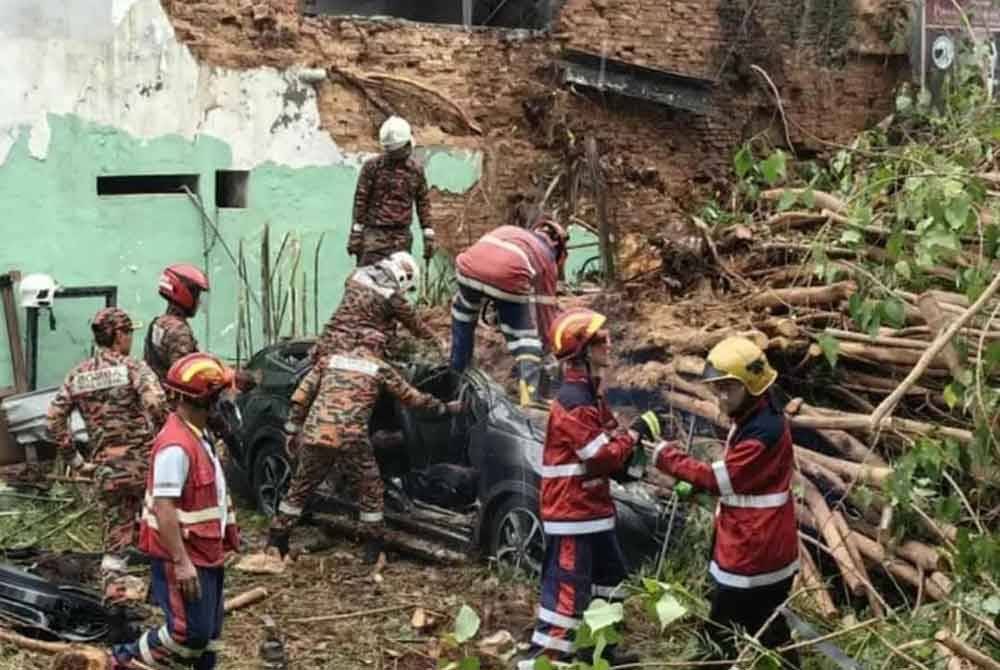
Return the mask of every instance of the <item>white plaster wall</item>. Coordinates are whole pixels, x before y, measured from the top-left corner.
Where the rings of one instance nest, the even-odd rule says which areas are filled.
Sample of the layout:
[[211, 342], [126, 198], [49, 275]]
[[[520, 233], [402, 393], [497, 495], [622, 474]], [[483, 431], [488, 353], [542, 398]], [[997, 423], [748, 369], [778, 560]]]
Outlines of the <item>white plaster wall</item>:
[[295, 72], [263, 68], [238, 72], [198, 64], [187, 47], [178, 42], [159, 0], [64, 0], [50, 3], [37, 0], [1, 0], [0, 11], [0, 113], [0, 166], [7, 160], [10, 149], [21, 134], [28, 131], [30, 154], [39, 159], [46, 158], [49, 140], [47, 114], [73, 114], [85, 120], [116, 127], [143, 139], [174, 133], [191, 139], [200, 134], [212, 135], [231, 145], [235, 169], [248, 169], [268, 161], [292, 167], [328, 165], [347, 160], [328, 133], [320, 130], [315, 89], [299, 82]]

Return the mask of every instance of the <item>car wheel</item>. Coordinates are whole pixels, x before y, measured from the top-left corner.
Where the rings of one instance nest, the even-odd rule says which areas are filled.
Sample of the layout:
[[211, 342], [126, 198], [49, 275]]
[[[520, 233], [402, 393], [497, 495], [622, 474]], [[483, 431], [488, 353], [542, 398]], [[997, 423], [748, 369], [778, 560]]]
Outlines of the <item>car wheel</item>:
[[490, 536], [489, 554], [499, 567], [521, 574], [530, 579], [535, 579], [541, 574], [545, 551], [545, 538], [538, 512], [539, 506], [536, 498], [523, 495], [513, 495], [502, 501], [489, 520]]
[[253, 474], [253, 488], [256, 505], [259, 511], [269, 517], [277, 513], [278, 504], [287, 491], [292, 475], [292, 466], [282, 444], [267, 442], [258, 451], [254, 459]]

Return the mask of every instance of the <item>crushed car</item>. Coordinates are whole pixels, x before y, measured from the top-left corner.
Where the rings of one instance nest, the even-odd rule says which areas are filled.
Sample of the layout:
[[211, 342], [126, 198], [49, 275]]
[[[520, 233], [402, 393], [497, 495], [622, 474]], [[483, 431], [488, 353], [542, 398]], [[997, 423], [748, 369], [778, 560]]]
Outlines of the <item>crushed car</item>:
[[[408, 532], [471, 556], [483, 556], [530, 575], [539, 573], [544, 555], [544, 536], [539, 516], [539, 488], [546, 414], [520, 408], [509, 400], [503, 388], [483, 372], [474, 370], [459, 375], [443, 366], [412, 365], [401, 371], [412, 385], [445, 401], [463, 399], [466, 410], [460, 417], [443, 417], [404, 407], [388, 394], [378, 402], [368, 429], [386, 487], [386, 520], [390, 528]], [[239, 397], [224, 413], [229, 427], [227, 463], [235, 487], [244, 491], [263, 514], [272, 515], [288, 485], [293, 466], [285, 452], [283, 429], [292, 393], [308, 369], [311, 340], [295, 340], [269, 346], [258, 352], [247, 364], [247, 371], [260, 375], [260, 385]], [[617, 511], [619, 540], [633, 568], [657, 554], [670, 523], [672, 499], [656, 495], [645, 483], [612, 484]], [[315, 515], [355, 513], [358, 506], [338, 480], [326, 481], [311, 511]], [[682, 502], [674, 519], [672, 542], [678, 538], [685, 516]]]

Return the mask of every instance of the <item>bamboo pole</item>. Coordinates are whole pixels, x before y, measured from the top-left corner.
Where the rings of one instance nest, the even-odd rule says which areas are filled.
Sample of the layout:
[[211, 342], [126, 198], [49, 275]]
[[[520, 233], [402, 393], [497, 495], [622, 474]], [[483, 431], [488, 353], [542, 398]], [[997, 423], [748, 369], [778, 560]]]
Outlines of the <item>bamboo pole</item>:
[[807, 479], [799, 477], [802, 486], [806, 503], [814, 515], [818, 531], [825, 541], [832, 557], [835, 561], [847, 587], [855, 595], [865, 594], [865, 585], [858, 572], [859, 568], [855, 566], [844, 539], [841, 535], [836, 522], [832, 517], [832, 513], [818, 489]]

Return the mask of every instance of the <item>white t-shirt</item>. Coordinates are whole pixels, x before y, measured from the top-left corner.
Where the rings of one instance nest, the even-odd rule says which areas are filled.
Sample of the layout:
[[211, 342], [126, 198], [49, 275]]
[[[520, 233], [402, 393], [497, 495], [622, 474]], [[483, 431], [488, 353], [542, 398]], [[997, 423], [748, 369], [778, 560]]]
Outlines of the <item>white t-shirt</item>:
[[[158, 452], [154, 461], [153, 484], [153, 497], [179, 498], [190, 467], [189, 459], [183, 448], [178, 445], [170, 445], [165, 447]], [[209, 443], [203, 439], [199, 441], [212, 462], [215, 472], [215, 480], [219, 504], [223, 511], [221, 523], [224, 533], [228, 520], [228, 510], [226, 494], [226, 484], [222, 465]]]

